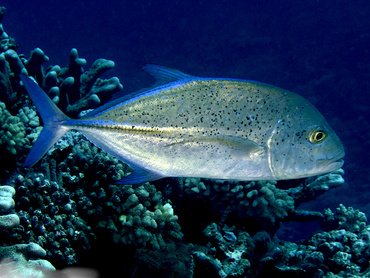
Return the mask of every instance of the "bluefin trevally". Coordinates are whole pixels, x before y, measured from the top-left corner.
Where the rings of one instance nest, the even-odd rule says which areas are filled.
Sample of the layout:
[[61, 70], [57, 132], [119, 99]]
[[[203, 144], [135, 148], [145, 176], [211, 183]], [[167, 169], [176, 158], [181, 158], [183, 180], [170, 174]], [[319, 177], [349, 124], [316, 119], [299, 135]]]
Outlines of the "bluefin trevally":
[[139, 183], [158, 179], [164, 177], [197, 177], [236, 180], [271, 180], [294, 179], [323, 174], [336, 170], [343, 165], [344, 149], [340, 140], [322, 115], [309, 101], [294, 93], [271, 85], [249, 80], [221, 78], [205, 78], [192, 76], [173, 69], [149, 64], [142, 67], [159, 80], [160, 85], [143, 91], [129, 98], [123, 97], [108, 103], [79, 119], [71, 119], [58, 108], [34, 81], [27, 76], [21, 74], [21, 78], [44, 123], [43, 129], [23, 164], [28, 167], [35, 164], [61, 136], [72, 129], [80, 132], [93, 143], [110, 154], [127, 163], [135, 170], [118, 183]]

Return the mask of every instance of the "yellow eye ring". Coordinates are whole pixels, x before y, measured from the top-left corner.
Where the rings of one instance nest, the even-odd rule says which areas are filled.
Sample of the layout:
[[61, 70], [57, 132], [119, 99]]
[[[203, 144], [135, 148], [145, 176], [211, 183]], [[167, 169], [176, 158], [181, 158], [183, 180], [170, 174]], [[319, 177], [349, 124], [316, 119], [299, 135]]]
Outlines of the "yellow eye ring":
[[309, 140], [312, 144], [316, 144], [321, 142], [325, 140], [326, 136], [327, 136], [325, 131], [321, 129], [317, 129], [312, 131], [309, 137]]

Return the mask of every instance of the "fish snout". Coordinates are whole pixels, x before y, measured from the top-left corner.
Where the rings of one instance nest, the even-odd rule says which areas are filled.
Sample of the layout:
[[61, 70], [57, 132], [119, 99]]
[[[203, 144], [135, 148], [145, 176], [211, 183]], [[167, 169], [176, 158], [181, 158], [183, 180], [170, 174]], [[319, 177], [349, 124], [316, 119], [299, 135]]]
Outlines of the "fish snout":
[[334, 171], [342, 167], [344, 163], [343, 157], [344, 159], [345, 154], [344, 150], [341, 150], [340, 152], [334, 155], [328, 156], [318, 159], [319, 166], [320, 165], [321, 165], [325, 168], [327, 168], [326, 171], [329, 172]]

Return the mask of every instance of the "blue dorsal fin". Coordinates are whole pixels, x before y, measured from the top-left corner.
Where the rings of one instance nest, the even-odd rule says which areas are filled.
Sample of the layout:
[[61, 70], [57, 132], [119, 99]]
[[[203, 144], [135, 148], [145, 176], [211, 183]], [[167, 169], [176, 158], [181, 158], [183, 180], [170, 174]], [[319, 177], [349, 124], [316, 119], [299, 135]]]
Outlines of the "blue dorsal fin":
[[113, 106], [124, 102], [136, 97], [139, 97], [144, 94], [148, 92], [161, 86], [171, 82], [185, 79], [194, 78], [194, 76], [186, 74], [178, 70], [157, 65], [151, 64], [146, 64], [141, 68], [154, 77], [156, 81], [154, 85], [148, 88], [144, 88], [139, 90], [110, 100], [106, 103], [90, 112], [86, 114], [83, 118], [87, 118], [95, 116], [107, 109]]
[[193, 76], [184, 73], [178, 70], [158, 65], [150, 64], [146, 64], [141, 68], [145, 71], [157, 79], [156, 86], [158, 85], [162, 85], [167, 83], [184, 79], [192, 78]]

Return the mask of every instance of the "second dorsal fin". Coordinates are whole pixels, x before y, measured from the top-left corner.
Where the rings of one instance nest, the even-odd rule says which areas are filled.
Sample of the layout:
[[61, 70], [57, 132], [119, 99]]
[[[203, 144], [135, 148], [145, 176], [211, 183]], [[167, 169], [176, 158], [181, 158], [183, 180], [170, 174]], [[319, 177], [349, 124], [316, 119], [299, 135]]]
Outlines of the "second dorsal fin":
[[143, 70], [147, 72], [155, 78], [156, 78], [157, 82], [156, 82], [155, 86], [160, 85], [162, 85], [171, 82], [190, 78], [193, 76], [184, 73], [178, 70], [158, 65], [150, 64], [145, 64], [142, 68]]

